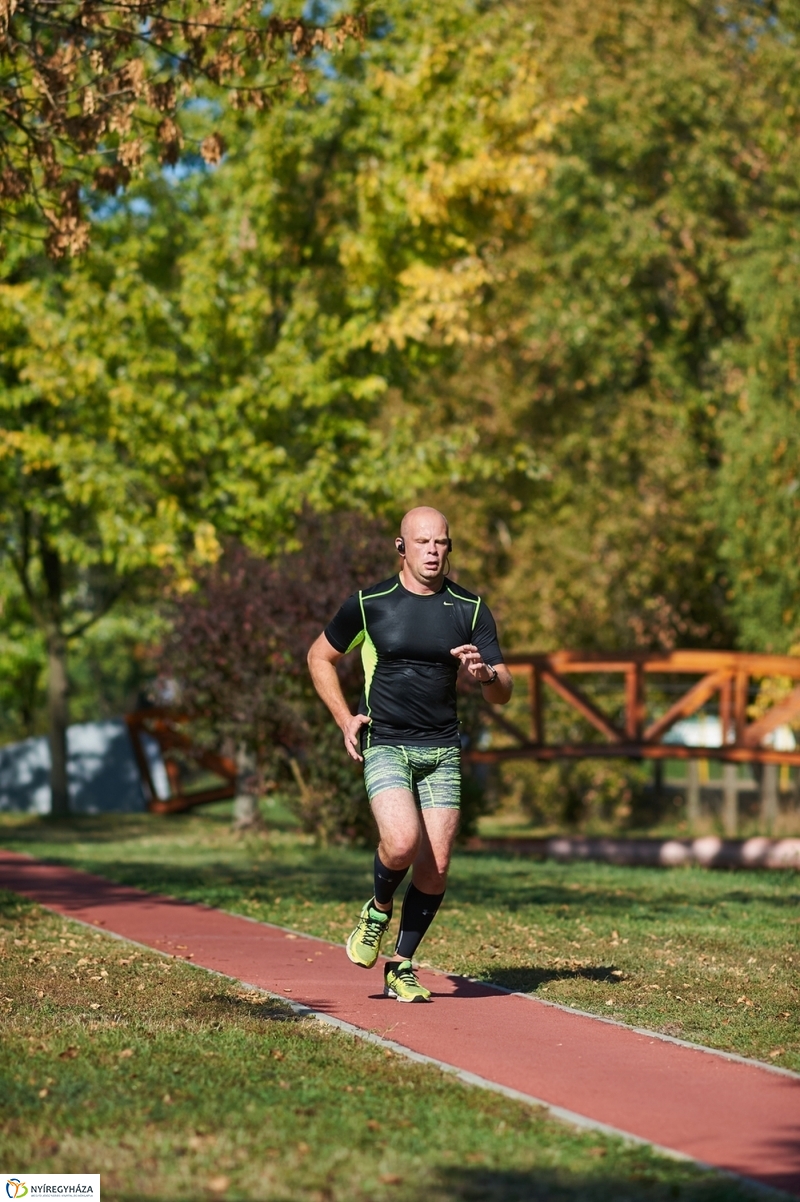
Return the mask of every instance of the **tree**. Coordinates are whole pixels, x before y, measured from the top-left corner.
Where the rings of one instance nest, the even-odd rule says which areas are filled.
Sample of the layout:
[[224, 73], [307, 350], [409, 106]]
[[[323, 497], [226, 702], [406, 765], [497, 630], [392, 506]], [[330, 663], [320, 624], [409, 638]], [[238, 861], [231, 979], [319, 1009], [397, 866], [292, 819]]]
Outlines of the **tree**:
[[[757, 297], [770, 310], [773, 283], [746, 288], [735, 281], [752, 261], [763, 227], [794, 194], [791, 104], [794, 6], [777, 4], [769, 20], [760, 5], [612, 3], [518, 9], [520, 23], [538, 45], [539, 86], [547, 104], [573, 103], [553, 129], [544, 186], [521, 206], [513, 230], [498, 235], [493, 256], [493, 284], [470, 315], [470, 337], [444, 372], [435, 367], [423, 386], [435, 404], [408, 408], [429, 439], [458, 425], [476, 430], [486, 458], [512, 463], [521, 444], [540, 471], [510, 471], [489, 481], [469, 470], [440, 489], [440, 502], [464, 515], [469, 538], [460, 562], [479, 578], [491, 563], [495, 600], [514, 643], [535, 647], [558, 645], [663, 647], [734, 642], [739, 611], [730, 607], [731, 576], [722, 548], [731, 544], [730, 511], [718, 508], [731, 401], [725, 382], [738, 357], [755, 355], [751, 314]], [[791, 436], [782, 452], [772, 429], [765, 444], [784, 457], [779, 475], [785, 489], [792, 487]], [[745, 496], [737, 481], [751, 470], [731, 445], [731, 500]], [[794, 531], [772, 506], [785, 564]], [[775, 567], [788, 593], [794, 576]], [[793, 282], [785, 265], [787, 310]]]
[[66, 729], [68, 718], [68, 646], [91, 628], [125, 592], [133, 597], [166, 570], [185, 573], [186, 566], [216, 552], [216, 541], [207, 523], [192, 521], [164, 480], [151, 470], [151, 439], [142, 405], [114, 384], [113, 372], [98, 353], [97, 333], [112, 339], [118, 337], [103, 288], [86, 275], [79, 274], [0, 289], [1, 370], [3, 387], [0, 393], [0, 536], [3, 558], [15, 573], [21, 593], [19, 601], [43, 639], [48, 661], [48, 722], [51, 748], [53, 813], [62, 814], [68, 811], [66, 771]]
[[[70, 270], [42, 270], [17, 257], [3, 292], [2, 490], [5, 546], [48, 647], [55, 799], [65, 806], [66, 648], [123, 593], [143, 589], [165, 569], [180, 577], [227, 534], [274, 555], [305, 504], [320, 510], [357, 506], [385, 509], [438, 474], [443, 458], [491, 474], [471, 429], [410, 447], [404, 415], [384, 406], [384, 398], [466, 337], [465, 317], [486, 283], [484, 228], [490, 217], [510, 223], [522, 198], [541, 185], [549, 111], [540, 107], [530, 46], [519, 47], [484, 16], [481, 46], [473, 45], [474, 22], [454, 5], [422, 20], [399, 5], [395, 33], [375, 40], [373, 62], [345, 55], [338, 74], [316, 79], [307, 97], [283, 96], [267, 117], [228, 112], [222, 129], [231, 147], [230, 161], [214, 175], [193, 174], [173, 184], [156, 174], [136, 185], [133, 206], [119, 205], [104, 216], [91, 256]], [[480, 105], [467, 140], [460, 141], [473, 101]], [[513, 49], [493, 63], [491, 49], [505, 38]], [[437, 115], [420, 139], [419, 115], [435, 111]], [[442, 345], [427, 350], [417, 332], [427, 331]], [[502, 90], [518, 80], [520, 94], [509, 104]], [[375, 151], [384, 156], [376, 192]]]
[[[33, 0], [0, 0], [0, 88], [5, 116], [0, 132], [0, 214], [23, 229], [42, 223], [48, 231], [45, 245], [52, 258], [83, 252], [88, 244], [91, 228], [83, 213], [82, 192], [116, 194], [154, 151], [162, 163], [177, 163], [187, 135], [184, 113], [187, 100], [199, 98], [211, 112], [222, 102], [264, 110], [290, 81], [305, 90], [304, 65], [319, 48], [329, 53], [351, 38], [363, 39], [364, 18], [347, 13], [338, 14], [330, 28], [261, 9], [250, 0], [215, 0], [210, 5], [172, 0], [54, 0], [46, 5]], [[224, 152], [224, 141], [213, 129], [195, 140], [195, 148], [209, 164], [218, 163]]]
[[[15, 260], [3, 297], [3, 482], [8, 546], [19, 559], [29, 511], [38, 523], [29, 563], [44, 602], [44, 542], [56, 542], [82, 622], [118, 587], [139, 587], [166, 567], [177, 580], [228, 536], [269, 557], [283, 553], [302, 508], [394, 514], [422, 494], [458, 514], [455, 565], [490, 584], [509, 643], [664, 646], [734, 639], [739, 488], [735, 468], [757, 443], [739, 425], [735, 370], [749, 373], [761, 328], [746, 265], [768, 262], [755, 236], [792, 203], [791, 117], [774, 105], [791, 51], [788, 5], [759, 27], [756, 8], [659, 2], [488, 7], [391, 3], [361, 54], [344, 52], [333, 69], [310, 76], [308, 92], [278, 96], [269, 114], [226, 109], [217, 126], [230, 150], [220, 168], [171, 178], [153, 171], [101, 215], [93, 251], [79, 264], [48, 271]], [[779, 510], [784, 547], [793, 533]], [[716, 484], [728, 479], [726, 508]]]

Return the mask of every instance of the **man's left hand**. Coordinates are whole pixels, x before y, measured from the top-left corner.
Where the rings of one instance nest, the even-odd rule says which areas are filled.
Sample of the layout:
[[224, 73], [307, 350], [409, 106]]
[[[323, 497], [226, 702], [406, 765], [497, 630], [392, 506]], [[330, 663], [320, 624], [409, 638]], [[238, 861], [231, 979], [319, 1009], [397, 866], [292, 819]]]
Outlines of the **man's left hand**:
[[487, 683], [493, 677], [492, 668], [485, 663], [477, 647], [471, 644], [466, 644], [450, 650], [451, 654], [459, 659], [461, 664], [466, 668], [470, 676], [479, 683]]

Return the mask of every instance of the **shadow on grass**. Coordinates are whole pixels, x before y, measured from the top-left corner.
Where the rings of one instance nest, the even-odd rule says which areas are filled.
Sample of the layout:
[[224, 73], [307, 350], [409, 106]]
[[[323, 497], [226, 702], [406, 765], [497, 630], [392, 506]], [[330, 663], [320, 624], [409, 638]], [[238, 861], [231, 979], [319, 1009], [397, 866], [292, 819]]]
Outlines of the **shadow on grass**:
[[690, 1202], [751, 1202], [757, 1197], [755, 1190], [729, 1180], [709, 1176], [698, 1180], [691, 1171], [678, 1174], [673, 1168], [668, 1175], [644, 1164], [640, 1171], [634, 1170], [629, 1174], [598, 1171], [590, 1175], [568, 1170], [511, 1170], [463, 1167], [438, 1170], [435, 1196], [453, 1202], [610, 1202], [653, 1202], [675, 1198]]
[[[168, 815], [156, 817], [146, 814], [99, 814], [95, 815], [74, 815], [64, 818], [56, 818], [48, 815], [32, 817], [28, 820], [0, 826], [0, 843], [10, 846], [18, 843], [33, 844], [25, 849], [35, 855], [35, 845], [43, 843], [69, 845], [79, 843], [101, 844], [152, 837], [161, 829], [166, 836], [175, 834], [181, 821], [191, 820], [192, 815]], [[203, 819], [224, 830], [230, 827], [230, 814], [203, 814]]]
[[585, 980], [615, 985], [619, 984], [620, 978], [614, 975], [616, 969], [612, 966], [590, 966], [574, 968], [552, 969], [535, 966], [525, 967], [517, 966], [489, 968], [484, 979], [487, 984], [494, 984], [516, 992], [533, 993], [543, 985], [559, 981]]
[[[263, 855], [250, 857], [249, 845], [203, 847], [202, 829], [210, 830], [211, 836], [229, 830], [229, 813], [210, 813], [153, 818], [147, 815], [82, 816], [60, 821], [38, 818], [0, 828], [0, 845], [18, 848], [36, 856], [38, 843], [50, 861], [70, 863], [129, 885], [221, 906], [235, 904], [245, 893], [248, 900], [268, 906], [276, 895], [318, 903], [362, 904], [371, 883], [371, 851], [351, 848], [326, 849], [302, 845], [270, 848], [265, 840]], [[800, 898], [796, 889], [775, 889], [790, 883], [785, 874], [738, 876], [735, 888], [722, 888], [719, 874], [705, 876], [705, 870], [664, 869], [526, 862], [492, 853], [469, 853], [456, 856], [452, 877], [452, 897], [457, 906], [501, 907], [511, 915], [535, 908], [562, 909], [564, 918], [586, 910], [615, 922], [636, 913], [641, 917], [669, 917], [692, 910], [704, 914], [719, 906], [743, 907], [753, 900], [776, 911], [794, 910]], [[163, 832], [166, 847], [185, 830], [193, 838], [169, 863], [140, 856], [130, 861], [106, 857], [104, 845], [153, 839]], [[78, 843], [98, 850], [76, 855], [69, 849]]]
[[258, 1022], [282, 1022], [297, 1023], [301, 1020], [285, 1003], [265, 997], [261, 997], [249, 999], [224, 993], [216, 993], [194, 1008], [202, 1016], [210, 1007], [214, 1007], [219, 1015], [228, 1019], [248, 1019]]
[[[402, 1176], [391, 1180], [391, 1193], [384, 1186], [376, 1196], [382, 1198], [397, 1197], [401, 1202], [427, 1195], [441, 1202], [613, 1202], [667, 1202], [673, 1198], [686, 1202], [754, 1202], [764, 1194], [755, 1187], [709, 1173], [700, 1176], [693, 1167], [672, 1165], [667, 1169], [644, 1162], [627, 1173], [618, 1169], [604, 1171], [599, 1163], [594, 1172], [577, 1169], [538, 1168], [529, 1170], [497, 1169], [475, 1166], [441, 1167], [428, 1174], [423, 1192], [409, 1192], [410, 1180]], [[343, 1198], [330, 1177], [321, 1190], [301, 1193], [303, 1197], [331, 1199]], [[168, 1202], [168, 1198], [117, 1191], [114, 1196], [121, 1202]], [[287, 1190], [269, 1197], [289, 1198], [291, 1192]]]

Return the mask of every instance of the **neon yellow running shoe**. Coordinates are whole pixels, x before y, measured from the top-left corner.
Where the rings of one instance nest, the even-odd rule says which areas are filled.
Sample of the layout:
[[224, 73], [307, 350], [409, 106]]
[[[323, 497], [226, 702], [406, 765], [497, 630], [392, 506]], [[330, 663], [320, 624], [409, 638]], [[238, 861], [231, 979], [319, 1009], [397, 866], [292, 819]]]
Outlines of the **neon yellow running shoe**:
[[412, 962], [408, 959], [398, 963], [391, 963], [386, 966], [385, 974], [384, 995], [402, 1002], [428, 1002], [431, 997], [431, 992], [419, 983], [413, 970]]
[[357, 965], [368, 969], [374, 966], [379, 956], [381, 941], [388, 927], [391, 915], [376, 909], [371, 901], [364, 905], [358, 924], [347, 940], [346, 949], [349, 959]]

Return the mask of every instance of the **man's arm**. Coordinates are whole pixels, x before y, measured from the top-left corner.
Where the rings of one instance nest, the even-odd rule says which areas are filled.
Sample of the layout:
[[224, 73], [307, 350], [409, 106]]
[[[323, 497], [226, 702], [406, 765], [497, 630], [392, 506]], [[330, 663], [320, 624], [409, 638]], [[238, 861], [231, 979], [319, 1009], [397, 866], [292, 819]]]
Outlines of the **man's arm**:
[[351, 758], [359, 762], [363, 761], [360, 751], [360, 728], [371, 721], [368, 716], [360, 714], [353, 715], [346, 702], [335, 665], [343, 658], [343, 653], [336, 650], [323, 633], [315, 641], [308, 652], [307, 661], [314, 686], [318, 694], [328, 708], [342, 732], [346, 749]]

